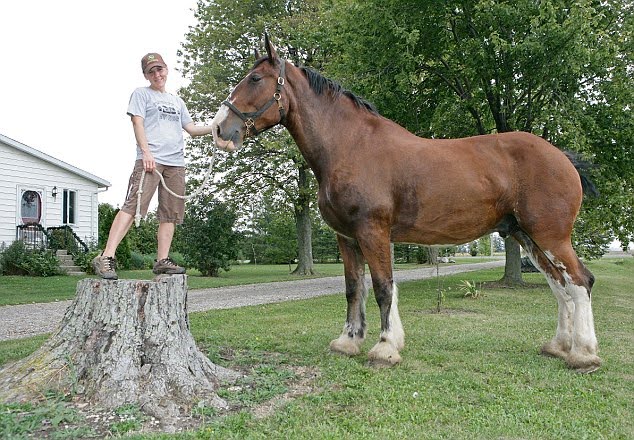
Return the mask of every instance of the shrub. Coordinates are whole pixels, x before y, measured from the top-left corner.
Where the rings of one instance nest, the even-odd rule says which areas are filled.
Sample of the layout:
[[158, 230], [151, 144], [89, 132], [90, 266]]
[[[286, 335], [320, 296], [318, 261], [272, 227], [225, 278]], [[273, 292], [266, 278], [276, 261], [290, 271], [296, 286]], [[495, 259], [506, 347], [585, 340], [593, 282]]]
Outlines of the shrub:
[[[214, 200], [208, 197], [202, 197], [195, 202], [190, 202], [187, 208], [187, 214], [181, 230], [183, 245], [182, 251], [189, 267], [193, 267], [199, 270], [203, 276], [218, 276], [221, 269], [229, 270], [231, 261], [236, 259], [240, 235], [232, 229], [238, 216], [225, 204]], [[177, 256], [173, 254], [175, 261]]]
[[28, 249], [22, 241], [15, 241], [9, 246], [2, 249], [0, 255], [0, 269], [4, 275], [17, 275], [40, 276], [44, 277], [62, 274], [59, 265], [59, 261], [52, 251], [38, 248], [34, 249]]
[[131, 256], [130, 261], [130, 269], [135, 270], [140, 270], [147, 269], [147, 262], [145, 256], [137, 252], [131, 251], [130, 256]]

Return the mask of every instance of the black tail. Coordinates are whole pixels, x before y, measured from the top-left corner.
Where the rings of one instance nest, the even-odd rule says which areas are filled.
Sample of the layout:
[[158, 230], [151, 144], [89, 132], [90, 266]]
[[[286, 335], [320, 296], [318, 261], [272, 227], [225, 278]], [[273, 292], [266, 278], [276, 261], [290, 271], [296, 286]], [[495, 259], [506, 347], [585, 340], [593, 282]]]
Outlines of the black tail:
[[600, 194], [594, 183], [590, 179], [589, 175], [589, 171], [597, 167], [588, 161], [582, 160], [579, 154], [572, 152], [568, 151], [564, 151], [564, 153], [568, 158], [574, 166], [579, 174], [581, 182], [584, 195], [588, 195], [596, 197]]

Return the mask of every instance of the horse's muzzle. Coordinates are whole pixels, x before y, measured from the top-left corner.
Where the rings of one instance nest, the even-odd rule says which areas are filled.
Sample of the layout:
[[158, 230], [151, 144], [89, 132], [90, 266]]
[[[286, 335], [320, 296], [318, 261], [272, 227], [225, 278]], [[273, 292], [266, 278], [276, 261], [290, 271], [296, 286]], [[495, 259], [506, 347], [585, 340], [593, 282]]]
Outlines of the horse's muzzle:
[[243, 144], [242, 124], [235, 124], [230, 121], [229, 114], [227, 107], [223, 105], [219, 109], [211, 123], [214, 142], [217, 147], [225, 151], [232, 152], [241, 149]]

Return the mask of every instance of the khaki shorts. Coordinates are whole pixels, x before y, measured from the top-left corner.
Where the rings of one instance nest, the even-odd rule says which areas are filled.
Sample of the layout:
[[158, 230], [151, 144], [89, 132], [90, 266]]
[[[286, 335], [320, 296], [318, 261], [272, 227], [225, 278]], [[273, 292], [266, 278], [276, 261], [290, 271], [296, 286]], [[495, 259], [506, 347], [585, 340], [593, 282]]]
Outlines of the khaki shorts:
[[[158, 186], [158, 205], [157, 218], [160, 223], [173, 223], [180, 224], [183, 222], [185, 207], [184, 199], [176, 197], [167, 192], [161, 183], [159, 175], [155, 172], [153, 173], [146, 173], [143, 182], [143, 191], [141, 195], [141, 206], [140, 212], [142, 216], [146, 215], [151, 200]], [[182, 195], [185, 193], [185, 167], [163, 165], [156, 163], [156, 171], [162, 174], [167, 186], [172, 192]], [[143, 165], [142, 160], [136, 160], [134, 169], [130, 177], [126, 199], [121, 210], [133, 216], [136, 216], [138, 188], [143, 171]]]

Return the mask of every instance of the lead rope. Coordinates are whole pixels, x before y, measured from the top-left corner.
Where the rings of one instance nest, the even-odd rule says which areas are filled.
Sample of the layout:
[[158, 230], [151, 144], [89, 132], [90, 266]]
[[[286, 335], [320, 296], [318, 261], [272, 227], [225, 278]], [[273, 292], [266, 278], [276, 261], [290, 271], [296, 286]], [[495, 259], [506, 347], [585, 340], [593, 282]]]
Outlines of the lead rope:
[[[202, 190], [206, 186], [207, 182], [212, 175], [212, 172], [215, 160], [216, 149], [214, 144], [212, 148], [212, 152], [210, 164], [202, 183], [192, 194], [186, 195], [181, 195], [177, 194], [167, 187], [164, 178], [160, 172], [159, 173], [156, 169], [152, 172], [158, 174], [163, 188], [170, 194], [177, 198], [187, 200], [197, 196]], [[146, 173], [143, 169], [137, 193], [137, 197], [135, 221], [135, 225], [138, 229], [142, 217], [140, 213], [141, 209], [141, 199], [143, 191], [143, 184]]]

